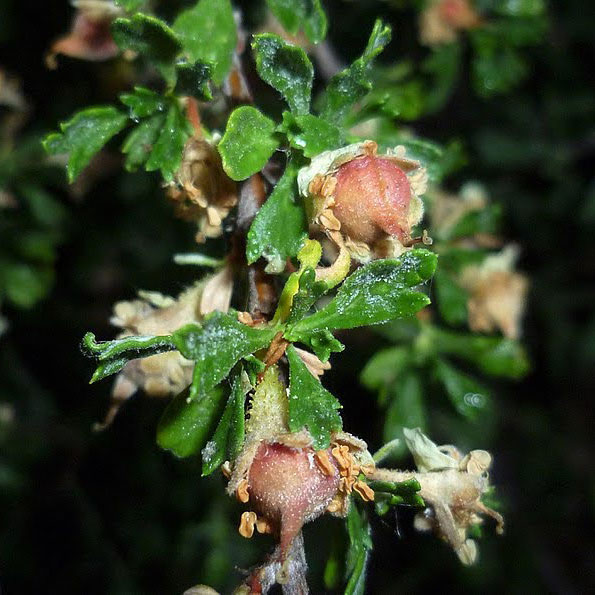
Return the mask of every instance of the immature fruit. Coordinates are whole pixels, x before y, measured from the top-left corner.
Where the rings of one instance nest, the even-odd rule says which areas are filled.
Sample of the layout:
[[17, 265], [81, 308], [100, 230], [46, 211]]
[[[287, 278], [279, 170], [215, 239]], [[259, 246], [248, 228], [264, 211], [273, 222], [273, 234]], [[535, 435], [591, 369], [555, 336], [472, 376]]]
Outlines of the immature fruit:
[[408, 241], [410, 229], [408, 218], [411, 199], [411, 187], [406, 174], [393, 160], [375, 156], [364, 156], [341, 165], [336, 174], [337, 183], [334, 195], [335, 204], [332, 211], [341, 224], [341, 228], [352, 240], [372, 244], [381, 239], [387, 234], [398, 237], [401, 242]]
[[[322, 456], [309, 447], [303, 448], [293, 448], [283, 444], [262, 442], [253, 460], [248, 477], [250, 501], [255, 510], [279, 531], [281, 551], [284, 556], [294, 537], [299, 533], [303, 524], [322, 514], [339, 489], [339, 472], [333, 458], [328, 456], [330, 451], [324, 451]], [[327, 465], [320, 465], [321, 458]]]

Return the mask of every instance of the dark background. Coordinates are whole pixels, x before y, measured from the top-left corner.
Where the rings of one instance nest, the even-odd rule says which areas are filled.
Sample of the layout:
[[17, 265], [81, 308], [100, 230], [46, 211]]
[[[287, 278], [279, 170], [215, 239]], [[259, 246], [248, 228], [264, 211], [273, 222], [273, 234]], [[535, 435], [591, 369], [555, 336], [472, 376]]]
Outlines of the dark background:
[[[123, 173], [117, 164], [81, 198], [56, 190], [69, 212], [65, 237], [58, 254], [55, 285], [47, 299], [29, 311], [3, 308], [12, 328], [0, 341], [0, 401], [13, 405], [15, 418], [0, 431], [0, 583], [3, 593], [179, 593], [200, 581], [226, 588], [240, 581], [232, 566], [248, 567], [270, 546], [264, 539], [248, 544], [234, 531], [239, 509], [223, 495], [221, 477], [201, 479], [199, 461], [178, 461], [155, 446], [154, 428], [165, 403], [136, 397], [125, 406], [111, 429], [101, 435], [91, 433], [91, 424], [102, 417], [108, 402], [109, 384], [87, 385], [93, 367], [77, 347], [83, 334], [91, 328], [101, 339], [114, 336], [108, 322], [113, 301], [131, 298], [139, 287], [177, 293], [197, 271], [170, 265], [171, 253], [193, 250], [192, 230], [172, 217], [155, 175]], [[487, 100], [476, 97], [463, 78], [443, 111], [414, 125], [419, 133], [442, 142], [459, 137], [465, 145], [469, 163], [449, 181], [453, 188], [468, 177], [485, 181], [492, 197], [506, 207], [505, 235], [523, 245], [520, 266], [532, 279], [524, 333], [533, 364], [531, 374], [523, 381], [498, 387], [496, 439], [488, 447], [497, 457], [493, 475], [506, 509], [507, 531], [503, 538], [488, 534], [480, 543], [481, 560], [475, 568], [462, 568], [450, 550], [433, 538], [413, 532], [408, 514], [374, 524], [375, 549], [370, 572], [369, 593], [475, 592], [584, 593], [595, 589], [592, 397], [595, 389], [595, 247], [595, 127], [593, 3], [571, 0], [550, 5], [550, 27], [543, 45], [529, 50], [530, 76], [513, 93]], [[42, 58], [52, 40], [67, 30], [72, 11], [66, 2], [31, 3], [3, 0], [0, 4], [0, 66], [21, 78], [33, 112], [24, 136], [46, 132], [83, 105], [111, 102], [128, 83], [127, 66], [61, 59], [58, 71], [46, 71]], [[331, 40], [348, 61], [363, 46], [377, 14], [392, 22], [395, 34], [386, 57], [418, 53], [413, 13], [393, 10], [385, 2], [347, 3], [327, 2]], [[373, 335], [347, 338], [348, 348], [327, 377], [326, 385], [344, 402], [345, 427], [378, 447], [378, 414], [374, 401], [358, 384], [356, 375], [375, 348]], [[342, 533], [339, 521], [326, 519], [306, 529], [307, 552], [315, 575]], [[166, 10], [174, 13], [180, 2], [170, 2]]]

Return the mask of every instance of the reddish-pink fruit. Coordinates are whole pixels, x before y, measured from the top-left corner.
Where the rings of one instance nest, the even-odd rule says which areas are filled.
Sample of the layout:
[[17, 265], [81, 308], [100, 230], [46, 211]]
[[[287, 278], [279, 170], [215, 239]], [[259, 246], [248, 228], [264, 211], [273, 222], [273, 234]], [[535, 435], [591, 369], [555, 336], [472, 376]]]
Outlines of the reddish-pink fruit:
[[388, 235], [397, 236], [401, 241], [408, 240], [410, 229], [408, 219], [411, 191], [410, 183], [404, 171], [391, 159], [373, 156], [365, 156], [353, 160], [341, 166], [336, 174], [337, 182], [334, 194], [335, 204], [332, 211], [340, 222], [342, 231], [353, 240], [364, 242], [370, 245]]
[[332, 457], [330, 457], [333, 473], [329, 475], [322, 472], [315, 460], [315, 451], [311, 448], [294, 448], [276, 443], [262, 443], [251, 465], [248, 478], [251, 504], [258, 513], [269, 521], [279, 530], [281, 551], [283, 556], [287, 553], [288, 548], [304, 523], [314, 519], [323, 512], [337, 492], [339, 485], [339, 473]]

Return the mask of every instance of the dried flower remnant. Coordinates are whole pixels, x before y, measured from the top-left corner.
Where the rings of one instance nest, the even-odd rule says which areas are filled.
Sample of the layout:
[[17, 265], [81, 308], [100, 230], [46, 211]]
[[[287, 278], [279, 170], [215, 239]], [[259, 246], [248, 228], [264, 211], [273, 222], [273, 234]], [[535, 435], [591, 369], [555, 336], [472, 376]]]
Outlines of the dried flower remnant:
[[462, 270], [460, 277], [460, 284], [471, 293], [468, 301], [469, 325], [472, 330], [480, 332], [492, 332], [499, 329], [507, 338], [516, 339], [521, 335], [521, 324], [529, 285], [527, 277], [513, 270], [518, 257], [518, 248], [514, 246], [508, 246], [500, 252], [487, 257], [480, 266], [469, 266]]
[[496, 532], [502, 534], [505, 522], [500, 514], [484, 505], [480, 498], [491, 488], [487, 473], [491, 465], [492, 456], [485, 450], [474, 450], [464, 456], [454, 447], [450, 445], [439, 447], [423, 434], [419, 428], [411, 430], [404, 428], [404, 434], [406, 443], [415, 460], [418, 472], [383, 469], [373, 469], [369, 475], [371, 479], [382, 481], [400, 482], [416, 478], [421, 487], [419, 494], [430, 507], [416, 516], [415, 525], [418, 530], [432, 529], [437, 535], [449, 543], [463, 564], [469, 565], [477, 560], [477, 547], [475, 542], [467, 537], [467, 533], [470, 528], [483, 522], [482, 515], [491, 516], [497, 523]]
[[421, 14], [419, 19], [420, 33], [420, 40], [422, 44], [430, 46], [454, 42], [460, 30], [472, 29], [481, 25], [481, 19], [470, 0], [429, 0], [428, 5]]
[[75, 58], [92, 61], [103, 61], [114, 57], [120, 52], [111, 35], [110, 26], [113, 20], [122, 14], [121, 9], [109, 0], [73, 0], [72, 4], [77, 10], [73, 20], [70, 33], [54, 42], [51, 47], [46, 57], [47, 68], [55, 69], [57, 65], [56, 56], [60, 54]]
[[466, 182], [457, 194], [448, 193], [439, 188], [431, 187], [427, 193], [430, 205], [428, 210], [431, 223], [432, 233], [439, 237], [448, 237], [449, 233], [461, 220], [466, 215], [473, 212], [478, 212], [486, 208], [488, 204], [488, 196], [483, 186], [475, 182]]
[[298, 177], [300, 192], [305, 198], [308, 215], [314, 231], [323, 231], [341, 250], [345, 248], [353, 258], [364, 263], [372, 259], [397, 256], [417, 241], [411, 237], [412, 227], [421, 221], [423, 214], [423, 203], [419, 197], [426, 191], [427, 174], [419, 162], [407, 158], [405, 148], [401, 146], [382, 155], [377, 155], [377, 145], [372, 140], [335, 150], [322, 153], [313, 159], [311, 164], [300, 171]]
[[198, 243], [204, 243], [207, 238], [215, 238], [223, 235], [222, 222], [236, 204], [238, 199], [236, 185], [224, 172], [219, 154], [213, 145], [205, 140], [193, 137], [186, 143], [181, 164], [174, 181], [168, 188], [168, 197], [174, 202], [177, 215], [184, 220], [197, 222], [198, 230], [195, 238]]
[[[224, 267], [205, 281], [198, 283], [181, 293], [176, 299], [154, 292], [139, 292], [140, 299], [118, 302], [114, 306], [111, 324], [124, 330], [117, 338], [135, 335], [166, 335], [187, 324], [199, 322], [205, 314], [216, 310], [228, 311], [232, 288], [232, 275], [229, 267]], [[128, 362], [116, 378], [112, 391], [112, 403], [103, 423], [95, 427], [101, 430], [111, 423], [124, 402], [140, 389], [149, 397], [167, 397], [176, 395], [191, 384], [194, 362], [186, 359], [177, 350]]]

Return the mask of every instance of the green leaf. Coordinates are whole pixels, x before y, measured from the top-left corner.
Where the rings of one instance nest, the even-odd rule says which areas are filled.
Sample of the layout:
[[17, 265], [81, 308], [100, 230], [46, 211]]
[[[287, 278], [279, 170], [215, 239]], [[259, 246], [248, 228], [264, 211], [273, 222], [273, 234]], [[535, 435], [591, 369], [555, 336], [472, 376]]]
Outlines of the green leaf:
[[203, 461], [202, 472], [203, 477], [209, 475], [219, 467], [227, 460], [234, 460], [241, 449], [244, 438], [244, 426], [245, 416], [244, 407], [245, 395], [250, 386], [247, 380], [242, 382], [242, 372], [241, 367], [233, 378], [231, 391], [223, 414], [211, 439], [202, 450], [202, 457]]
[[430, 303], [429, 297], [412, 288], [428, 280], [434, 273], [437, 259], [436, 255], [426, 250], [414, 250], [406, 253], [399, 259], [376, 260], [360, 268], [347, 278], [338, 291], [336, 297], [323, 308], [314, 314], [299, 321], [287, 330], [285, 337], [291, 341], [306, 341], [313, 331], [328, 329], [346, 329], [381, 323], [397, 318], [411, 316]]
[[130, 118], [135, 119], [143, 118], [151, 115], [158, 111], [161, 112], [166, 111], [167, 103], [164, 97], [158, 93], [146, 88], [136, 86], [132, 93], [124, 93], [120, 95], [120, 101], [125, 105], [130, 108]]
[[276, 333], [276, 329], [250, 327], [239, 322], [234, 312], [225, 313], [215, 312], [206, 319], [202, 325], [189, 324], [174, 332], [172, 338], [176, 346], [185, 358], [196, 361], [192, 386], [190, 390], [190, 399], [200, 398], [225, 379], [236, 362], [260, 349], [268, 346]]
[[442, 316], [447, 323], [451, 325], [461, 325], [466, 323], [468, 315], [467, 304], [469, 297], [468, 293], [454, 281], [450, 273], [444, 270], [440, 267], [436, 272], [434, 279], [434, 286], [436, 294], [438, 308]]
[[521, 378], [527, 374], [530, 368], [530, 364], [526, 352], [519, 342], [508, 338], [482, 336], [465, 333], [457, 333], [434, 327], [429, 328], [429, 338], [436, 352], [440, 354], [451, 355], [472, 363], [478, 366], [480, 370], [489, 375], [517, 379]]
[[502, 0], [494, 3], [494, 11], [502, 15], [514, 17], [535, 17], [544, 13], [545, 9], [545, 4], [543, 0]]
[[177, 349], [171, 336], [156, 336], [152, 337], [142, 336], [132, 336], [110, 341], [96, 342], [94, 333], [87, 333], [84, 337], [81, 345], [83, 350], [88, 356], [93, 357], [101, 363], [92, 377], [90, 384], [120, 371], [128, 361], [153, 355]]
[[157, 428], [157, 442], [161, 448], [168, 450], [178, 457], [188, 457], [201, 451], [204, 447], [215, 423], [224, 401], [225, 392], [220, 386], [212, 389], [199, 400], [189, 400], [187, 390], [181, 393], [173, 399], [164, 411]]
[[291, 110], [297, 114], [308, 114], [314, 74], [312, 64], [306, 54], [302, 49], [287, 42], [277, 35], [269, 33], [255, 35], [252, 44], [258, 73], [261, 78], [279, 92], [287, 102]]
[[177, 34], [182, 42], [185, 52], [192, 62], [200, 61], [211, 64], [213, 68], [212, 78], [216, 84], [221, 85], [231, 67], [233, 54], [237, 41], [236, 27], [231, 4], [229, 0], [200, 0], [193, 7], [181, 12], [174, 22], [173, 29]]
[[[384, 418], [383, 440], [388, 441], [402, 437], [402, 427], [426, 427], [426, 409], [423, 394], [423, 390], [419, 373], [411, 370], [403, 373], [399, 379], [388, 388], [387, 399], [389, 405]], [[397, 451], [405, 453], [405, 445], [402, 441]]]
[[345, 117], [352, 106], [366, 95], [372, 89], [372, 83], [370, 75], [370, 68], [375, 58], [391, 40], [391, 28], [377, 19], [363, 55], [352, 63], [348, 68], [338, 73], [332, 77], [323, 96], [322, 102], [321, 117], [335, 123], [341, 122]]
[[32, 308], [36, 303], [47, 295], [54, 281], [54, 275], [52, 270], [48, 268], [38, 268], [24, 263], [14, 262], [8, 263], [4, 262], [0, 262], [0, 299], [5, 291], [6, 298], [16, 306], [25, 309]]
[[361, 373], [360, 378], [361, 383], [368, 389], [379, 391], [380, 395], [380, 404], [384, 404], [386, 401], [387, 390], [393, 386], [395, 382], [399, 381], [401, 376], [411, 363], [411, 353], [409, 348], [397, 346], [380, 350], [369, 360]]
[[236, 181], [245, 179], [262, 169], [280, 143], [275, 137], [275, 123], [255, 108], [248, 106], [243, 106], [234, 110], [228, 120], [225, 133], [218, 146], [222, 159], [223, 167], [228, 176]]
[[69, 154], [67, 169], [69, 183], [73, 182], [95, 154], [114, 136], [124, 128], [128, 121], [128, 117], [115, 108], [110, 106], [104, 107], [91, 107], [77, 113], [68, 121], [60, 124], [61, 133], [52, 133], [45, 138], [43, 145], [46, 151], [51, 154]]
[[308, 312], [318, 299], [328, 291], [328, 285], [322, 281], [316, 281], [316, 277], [315, 270], [311, 268], [307, 268], [301, 275], [298, 282], [298, 291], [293, 297], [290, 314], [287, 321], [290, 325], [302, 319]]
[[212, 99], [212, 95], [209, 87], [208, 82], [211, 77], [212, 69], [210, 65], [197, 60], [194, 64], [180, 64], [176, 65], [176, 85], [174, 91], [179, 94], [191, 96], [196, 98], [201, 101], [207, 101]]
[[341, 406], [335, 397], [322, 386], [319, 380], [312, 375], [292, 345], [288, 347], [287, 353], [290, 369], [289, 396], [289, 427], [292, 432], [297, 432], [306, 427], [313, 439], [313, 447], [317, 450], [328, 448], [330, 442], [331, 432], [340, 430], [342, 426], [341, 418], [337, 411]]
[[297, 192], [296, 181], [298, 167], [291, 161], [287, 166], [283, 176], [279, 181], [271, 194], [259, 210], [251, 225], [247, 238], [246, 254], [249, 265], [257, 261], [262, 255], [268, 262], [266, 271], [272, 273], [281, 273], [285, 268], [287, 259], [296, 256], [308, 234], [305, 210], [301, 203], [296, 201]]
[[155, 143], [164, 126], [165, 120], [165, 114], [158, 113], [148, 118], [132, 130], [126, 138], [122, 146], [122, 152], [127, 155], [125, 162], [125, 169], [128, 171], [134, 171], [146, 162], [152, 151]]
[[443, 44], [433, 49], [431, 53], [422, 64], [422, 71], [429, 75], [430, 80], [425, 98], [425, 112], [431, 114], [441, 109], [448, 100], [459, 78], [462, 49], [460, 43], [456, 42], [455, 43]]
[[150, 155], [145, 166], [147, 171], [151, 171], [160, 170], [165, 181], [171, 182], [181, 163], [184, 146], [187, 140], [192, 133], [191, 127], [177, 100], [173, 97], [171, 104], [166, 116], [165, 123], [154, 144]]
[[115, 4], [122, 7], [128, 12], [133, 12], [137, 10], [146, 3], [146, 0], [115, 0]]
[[489, 43], [485, 38], [475, 43], [476, 53], [472, 63], [474, 88], [479, 95], [486, 97], [509, 92], [524, 78], [528, 70], [527, 64], [520, 52], [513, 48], [496, 43]]
[[309, 114], [296, 116], [290, 112], [283, 112], [283, 122], [278, 129], [287, 135], [288, 140], [291, 146], [302, 151], [305, 157], [311, 158], [326, 150], [331, 150], [340, 147], [342, 143], [342, 132], [337, 126], [319, 117]]
[[476, 419], [482, 413], [486, 412], [490, 406], [490, 397], [486, 388], [472, 378], [456, 369], [445, 360], [439, 358], [435, 364], [435, 373], [437, 378], [443, 385], [452, 404], [458, 413], [471, 420]]
[[121, 50], [130, 50], [139, 54], [155, 64], [166, 79], [170, 80], [175, 58], [182, 51], [182, 43], [172, 29], [164, 22], [153, 16], [141, 13], [137, 13], [130, 18], [119, 18], [114, 20], [111, 26], [112, 37]]
[[271, 11], [289, 33], [296, 34], [300, 28], [303, 28], [306, 35], [311, 42], [317, 43], [323, 40], [326, 35], [327, 27], [327, 20], [320, 0], [267, 0], [267, 5]]
[[349, 539], [349, 547], [346, 559], [346, 576], [347, 584], [344, 593], [346, 595], [364, 595], [365, 590], [366, 568], [370, 553], [373, 546], [371, 536], [371, 529], [368, 518], [367, 512], [363, 509], [358, 508], [355, 502], [352, 501], [346, 521], [346, 526]]

